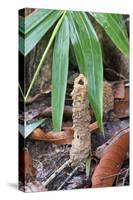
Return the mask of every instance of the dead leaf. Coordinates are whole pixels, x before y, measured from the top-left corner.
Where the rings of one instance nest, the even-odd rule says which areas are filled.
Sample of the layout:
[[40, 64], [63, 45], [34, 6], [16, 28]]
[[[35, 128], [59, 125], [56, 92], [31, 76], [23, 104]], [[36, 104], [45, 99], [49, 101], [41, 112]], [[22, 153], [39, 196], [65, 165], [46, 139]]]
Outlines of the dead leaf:
[[43, 140], [49, 142], [51, 142], [55, 144], [71, 144], [71, 142], [73, 138], [73, 129], [71, 128], [64, 128], [64, 131], [62, 131], [57, 133], [52, 131], [50, 132], [45, 133], [44, 131], [39, 128], [38, 128], [34, 130], [30, 137], [30, 139], [39, 140]]
[[114, 110], [118, 118], [122, 118], [129, 117], [129, 88], [127, 85], [125, 88], [125, 95], [123, 99], [115, 99], [114, 102]]
[[38, 181], [31, 181], [26, 183], [24, 184], [26, 185], [19, 185], [19, 189], [24, 192], [28, 193], [29, 192], [38, 192], [47, 191], [47, 189], [42, 185], [44, 184], [42, 184]]
[[[28, 110], [29, 111], [26, 111], [20, 115], [20, 119], [23, 120], [29, 121], [35, 118], [40, 117], [52, 117], [52, 109], [51, 107], [43, 108], [40, 104], [40, 107]], [[68, 118], [69, 119], [73, 118], [72, 117], [72, 107], [70, 106], [65, 106], [64, 109], [63, 117], [66, 119]]]
[[99, 128], [98, 126], [98, 122], [97, 121], [89, 125], [90, 132], [92, 133], [96, 132]]
[[23, 181], [29, 178], [34, 176], [35, 174], [35, 169], [33, 167], [32, 156], [28, 149], [26, 148], [24, 148], [20, 153], [19, 161], [19, 165], [20, 177]]
[[[47, 132], [47, 133], [42, 130], [43, 129], [38, 128], [34, 130], [32, 134], [31, 134], [29, 138], [33, 140], [43, 140], [49, 142], [51, 142], [55, 144], [71, 144], [74, 136], [74, 129], [71, 127], [64, 127], [63, 131], [57, 132], [52, 132], [54, 131]], [[91, 126], [88, 125], [91, 133], [94, 133], [98, 128], [98, 123], [96, 122], [93, 123], [89, 125]]]
[[103, 156], [100, 161], [94, 172], [93, 176], [92, 177], [92, 187], [105, 187], [112, 186], [113, 183], [118, 172], [119, 172], [122, 165], [126, 157], [127, 151], [128, 153], [129, 143], [129, 129], [126, 129], [128, 130], [122, 132], [120, 136], [117, 135], [114, 141], [109, 146], [108, 144], [104, 152]]
[[125, 96], [125, 87], [124, 80], [119, 81], [115, 86], [114, 91], [114, 98], [117, 99], [123, 99]]

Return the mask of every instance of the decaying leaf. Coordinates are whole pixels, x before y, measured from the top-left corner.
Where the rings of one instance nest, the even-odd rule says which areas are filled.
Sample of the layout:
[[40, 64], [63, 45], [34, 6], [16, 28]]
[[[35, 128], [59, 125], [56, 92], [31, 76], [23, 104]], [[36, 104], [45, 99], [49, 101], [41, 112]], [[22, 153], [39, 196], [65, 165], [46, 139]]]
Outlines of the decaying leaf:
[[39, 140], [43, 140], [49, 142], [51, 142], [55, 144], [71, 144], [71, 142], [73, 138], [73, 129], [71, 128], [64, 128], [64, 131], [62, 131], [57, 133], [52, 131], [50, 132], [45, 133], [44, 131], [39, 128], [38, 128], [34, 130], [30, 137], [30, 139]]
[[129, 127], [125, 126], [127, 127], [119, 128], [117, 127], [118, 130], [117, 130], [111, 138], [101, 145], [97, 147], [97, 148], [93, 154], [96, 158], [100, 160], [103, 156], [107, 149], [107, 147], [108, 147], [116, 141], [121, 135], [125, 134], [125, 132], [129, 131]]
[[80, 176], [75, 176], [72, 178], [73, 179], [69, 181], [67, 186], [66, 189], [69, 190], [74, 189], [83, 188], [84, 184], [85, 186], [87, 182], [86, 178], [87, 180], [86, 176], [82, 176], [84, 175]]
[[[41, 104], [36, 108], [31, 109], [27, 111], [26, 111], [20, 115], [19, 119], [20, 117], [20, 121], [21, 120], [29, 121], [34, 119], [35, 118], [41, 117], [44, 118], [49, 117], [47, 118], [52, 117], [52, 107], [50, 107], [44, 108], [44, 107], [43, 103], [41, 106]], [[73, 118], [72, 117], [72, 107], [70, 106], [65, 106], [64, 109], [63, 117], [66, 119], [68, 118], [69, 119]]]
[[26, 148], [25, 148], [20, 152], [19, 163], [19, 168], [20, 174], [20, 178], [24, 181], [29, 178], [33, 177], [35, 174], [35, 169], [33, 167], [32, 156], [28, 149]]
[[117, 99], [123, 99], [125, 96], [125, 87], [124, 80], [119, 81], [115, 86], [114, 93], [114, 98]]
[[[45, 133], [42, 129], [38, 128], [34, 130], [32, 134], [31, 134], [29, 138], [33, 140], [43, 140], [49, 142], [51, 142], [55, 144], [71, 144], [74, 136], [74, 129], [71, 127], [64, 127], [63, 131], [57, 132], [56, 133], [52, 131]], [[98, 128], [98, 124], [99, 123], [95, 122], [89, 125], [88, 126], [90, 130], [91, 133], [94, 133]]]
[[47, 189], [38, 181], [31, 181], [33, 182], [28, 182], [24, 185], [19, 184], [19, 189], [24, 192], [28, 193], [29, 192], [40, 192], [47, 191]]
[[118, 93], [114, 101], [114, 110], [116, 114], [118, 117], [118, 118], [122, 118], [129, 117], [129, 85], [124, 85], [125, 89], [124, 90], [124, 98], [118, 98]]
[[73, 122], [74, 134], [74, 138], [72, 142], [72, 146], [70, 150], [70, 158], [72, 165], [76, 165], [87, 158], [90, 154], [91, 148], [91, 134], [89, 129], [89, 125], [91, 120], [90, 112], [88, 108], [89, 108], [87, 89], [87, 81], [85, 77], [81, 74], [75, 79], [74, 84], [74, 88], [71, 94], [72, 95], [73, 103]]
[[110, 145], [107, 145], [107, 146], [101, 159], [97, 167], [96, 168], [92, 177], [92, 187], [105, 187], [112, 186], [113, 183], [118, 172], [119, 172], [122, 165], [126, 157], [127, 151], [128, 153], [129, 143], [129, 129], [126, 130], [121, 133], [121, 134], [116, 136], [116, 137]]

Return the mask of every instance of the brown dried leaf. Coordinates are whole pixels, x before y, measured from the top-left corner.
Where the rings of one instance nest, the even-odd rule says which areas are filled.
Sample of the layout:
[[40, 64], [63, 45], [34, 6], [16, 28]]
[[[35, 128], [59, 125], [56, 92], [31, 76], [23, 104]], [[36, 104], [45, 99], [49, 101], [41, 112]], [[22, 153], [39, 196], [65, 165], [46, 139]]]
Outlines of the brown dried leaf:
[[[74, 129], [71, 127], [64, 127], [63, 131], [60, 132], [56, 132], [56, 133], [52, 131], [46, 133], [42, 130], [39, 128], [35, 129], [32, 134], [31, 133], [30, 139], [35, 140], [43, 140], [49, 142], [51, 142], [55, 144], [71, 144], [74, 137]], [[91, 133], [94, 133], [98, 128], [98, 124], [99, 123], [95, 122], [91, 124], [90, 124], [89, 128]]]
[[34, 176], [35, 172], [34, 170], [35, 170], [33, 167], [32, 156], [28, 149], [26, 148], [24, 148], [20, 153], [19, 162], [19, 166], [20, 170], [19, 168], [20, 173], [20, 177], [22, 180], [26, 180], [26, 179]]
[[55, 144], [71, 144], [71, 142], [73, 138], [73, 129], [71, 128], [64, 128], [64, 131], [62, 131], [57, 133], [52, 131], [50, 132], [46, 132], [48, 133], [43, 132], [40, 128], [38, 128], [34, 130], [30, 137], [30, 139], [39, 140], [45, 140], [43, 141], [51, 142]]
[[114, 98], [117, 99], [123, 99], [125, 96], [125, 89], [124, 80], [119, 81], [115, 86], [114, 91]]
[[104, 152], [103, 156], [100, 161], [94, 172], [93, 176], [92, 177], [92, 187], [103, 187], [112, 186], [113, 183], [118, 172], [119, 172], [122, 165], [126, 157], [127, 151], [128, 153], [129, 143], [129, 129], [126, 129], [128, 130], [122, 132], [121, 135], [118, 136], [118, 134], [111, 144], [107, 146]]
[[129, 86], [125, 87], [125, 95], [123, 99], [115, 99], [114, 104], [114, 110], [118, 118], [122, 118], [129, 117], [129, 87], [127, 87]]

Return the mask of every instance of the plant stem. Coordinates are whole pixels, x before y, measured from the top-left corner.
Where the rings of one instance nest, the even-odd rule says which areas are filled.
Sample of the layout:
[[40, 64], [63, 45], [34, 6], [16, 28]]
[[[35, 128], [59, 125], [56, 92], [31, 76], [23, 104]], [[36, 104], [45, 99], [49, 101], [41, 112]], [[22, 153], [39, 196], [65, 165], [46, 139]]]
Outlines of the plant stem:
[[89, 176], [90, 175], [91, 163], [91, 156], [89, 156], [86, 160], [86, 176]]
[[19, 89], [21, 94], [24, 100], [24, 97], [25, 99], [23, 91], [20, 85], [20, 82], [19, 84]]
[[45, 50], [38, 66], [33, 77], [27, 92], [24, 98], [25, 103], [31, 91], [32, 87], [36, 80], [41, 68], [43, 64], [49, 49], [50, 49], [51, 46], [58, 31], [61, 25], [66, 13], [66, 12], [65, 10], [62, 16], [55, 27], [53, 32], [51, 36], [47, 46]]
[[103, 177], [101, 177], [101, 180], [105, 180], [113, 177], [116, 176], [120, 175], [128, 171], [127, 170], [127, 169], [123, 171], [118, 173], [107, 176]]
[[58, 188], [57, 190], [61, 190], [68, 182], [73, 176], [77, 171], [78, 170], [80, 166], [77, 166], [69, 175], [65, 180]]
[[46, 187], [58, 174], [66, 167], [71, 163], [71, 160], [70, 159], [68, 160], [59, 168], [44, 182], [42, 182], [43, 186]]

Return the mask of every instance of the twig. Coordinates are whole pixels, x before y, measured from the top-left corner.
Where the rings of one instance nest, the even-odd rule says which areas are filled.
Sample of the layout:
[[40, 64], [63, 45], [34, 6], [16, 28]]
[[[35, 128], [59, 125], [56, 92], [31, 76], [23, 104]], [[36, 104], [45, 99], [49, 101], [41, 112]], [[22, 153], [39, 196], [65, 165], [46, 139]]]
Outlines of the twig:
[[25, 103], [28, 104], [32, 103], [33, 102], [38, 98], [43, 95], [45, 95], [41, 92], [37, 94], [31, 97], [32, 96], [28, 96], [28, 97]]
[[122, 182], [122, 185], [124, 185], [127, 177], [128, 177], [129, 171], [129, 169], [127, 169]]
[[42, 182], [42, 184], [45, 188], [59, 173], [63, 170], [63, 169], [71, 163], [70, 159], [68, 160], [59, 168], [44, 182]]
[[65, 180], [58, 188], [57, 190], [61, 190], [65, 185], [72, 177], [78, 169], [80, 166], [77, 166], [70, 174]]
[[125, 80], [126, 78], [123, 74], [119, 73], [118, 74], [115, 70], [108, 68], [103, 69], [106, 71], [109, 71], [116, 75], [118, 77]]
[[105, 180], [111, 178], [115, 176], [122, 175], [120, 174], [126, 173], [124, 172], [128, 170], [127, 169], [123, 171], [116, 174], [114, 174], [109, 176], [101, 177], [101, 180]]

